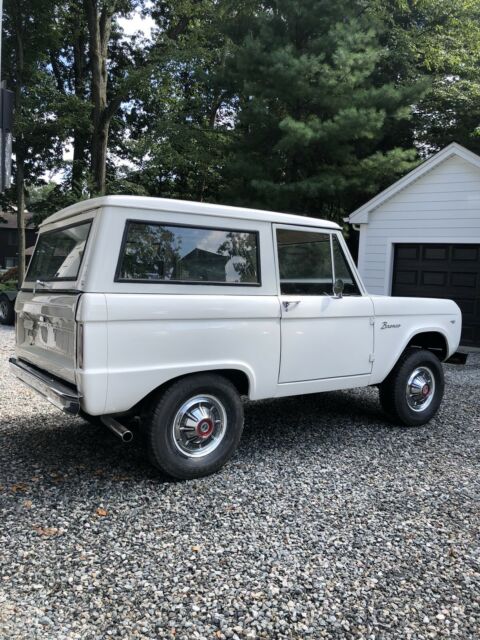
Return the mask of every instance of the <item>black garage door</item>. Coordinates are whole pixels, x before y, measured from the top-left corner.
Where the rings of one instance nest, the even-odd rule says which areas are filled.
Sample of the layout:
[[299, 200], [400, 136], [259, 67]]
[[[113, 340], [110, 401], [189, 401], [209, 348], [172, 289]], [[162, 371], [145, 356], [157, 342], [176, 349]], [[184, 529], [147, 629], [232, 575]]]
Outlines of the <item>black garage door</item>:
[[392, 294], [398, 296], [451, 298], [456, 301], [462, 311], [463, 319], [462, 345], [480, 347], [480, 245], [460, 244], [395, 244]]

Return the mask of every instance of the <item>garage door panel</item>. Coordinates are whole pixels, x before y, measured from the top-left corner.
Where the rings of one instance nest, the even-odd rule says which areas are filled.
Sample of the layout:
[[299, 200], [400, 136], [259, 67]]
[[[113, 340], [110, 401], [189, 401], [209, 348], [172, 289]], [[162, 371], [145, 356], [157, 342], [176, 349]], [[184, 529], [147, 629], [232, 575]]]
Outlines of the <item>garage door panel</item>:
[[398, 245], [398, 255], [399, 259], [404, 260], [417, 260], [419, 256], [420, 247], [413, 245]]
[[448, 277], [448, 273], [444, 271], [422, 271], [422, 284], [426, 286], [432, 286], [445, 287], [447, 283]]
[[472, 273], [452, 272], [450, 275], [450, 280], [451, 286], [459, 288], [475, 289], [478, 287], [479, 279], [480, 274]]
[[470, 326], [466, 326], [464, 325], [462, 329], [462, 343], [465, 344], [474, 344], [475, 336], [475, 332], [474, 327]]
[[464, 317], [471, 316], [471, 319], [474, 319], [476, 312], [476, 305], [474, 300], [468, 299], [458, 298], [458, 296], [455, 300], [461, 310]]
[[437, 260], [444, 261], [448, 259], [448, 249], [444, 246], [430, 245], [424, 245], [423, 250], [423, 259], [427, 261], [433, 260]]
[[452, 259], [454, 262], [459, 260], [463, 261], [478, 262], [479, 258], [479, 251], [478, 247], [474, 246], [453, 246]]
[[449, 298], [455, 300], [462, 311], [463, 319], [462, 344], [480, 347], [480, 244], [422, 244], [395, 244], [392, 286], [392, 294], [399, 296]]
[[418, 272], [413, 270], [409, 271], [400, 270], [395, 275], [395, 281], [397, 285], [417, 285], [417, 278]]

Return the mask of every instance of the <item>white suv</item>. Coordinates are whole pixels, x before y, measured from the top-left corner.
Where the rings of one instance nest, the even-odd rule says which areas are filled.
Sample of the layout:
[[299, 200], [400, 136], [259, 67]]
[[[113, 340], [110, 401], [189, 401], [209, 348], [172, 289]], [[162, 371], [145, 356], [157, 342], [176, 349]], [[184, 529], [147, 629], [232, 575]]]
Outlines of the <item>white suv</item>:
[[178, 478], [194, 478], [218, 470], [232, 455], [241, 437], [243, 425], [242, 395], [252, 400], [377, 385], [384, 410], [393, 420], [408, 425], [425, 424], [436, 412], [442, 399], [444, 383], [441, 362], [456, 352], [461, 332], [461, 315], [456, 303], [448, 300], [371, 296], [366, 292], [337, 225], [328, 221], [270, 212], [153, 198], [109, 196], [78, 203], [51, 216], [42, 224], [34, 254], [16, 304], [16, 357], [10, 360], [15, 374], [61, 409], [103, 422], [124, 439], [132, 438], [132, 421], [145, 428], [150, 458], [163, 471]]

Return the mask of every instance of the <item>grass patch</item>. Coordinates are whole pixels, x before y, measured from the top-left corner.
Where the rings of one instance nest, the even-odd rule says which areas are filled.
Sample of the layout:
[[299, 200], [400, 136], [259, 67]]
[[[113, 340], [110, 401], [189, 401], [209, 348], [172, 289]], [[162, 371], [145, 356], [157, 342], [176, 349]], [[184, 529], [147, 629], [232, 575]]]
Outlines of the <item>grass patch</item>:
[[16, 285], [17, 285], [16, 281], [11, 280], [13, 281], [8, 281], [5, 283], [0, 283], [0, 292], [5, 291], [9, 291], [16, 290]]

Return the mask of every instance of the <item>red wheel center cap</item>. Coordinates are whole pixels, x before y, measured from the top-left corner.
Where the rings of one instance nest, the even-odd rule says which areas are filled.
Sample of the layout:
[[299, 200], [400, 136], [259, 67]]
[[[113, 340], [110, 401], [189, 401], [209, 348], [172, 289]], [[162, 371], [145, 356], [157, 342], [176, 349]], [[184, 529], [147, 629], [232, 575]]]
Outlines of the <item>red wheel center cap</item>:
[[422, 389], [422, 394], [424, 397], [428, 396], [429, 392], [430, 392], [430, 388], [428, 384], [425, 384]]
[[214, 428], [213, 421], [210, 419], [204, 419], [198, 423], [195, 430], [198, 437], [205, 439], [211, 436], [213, 432]]

